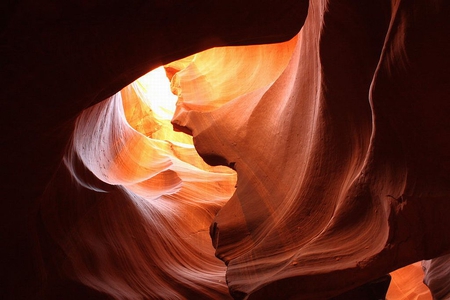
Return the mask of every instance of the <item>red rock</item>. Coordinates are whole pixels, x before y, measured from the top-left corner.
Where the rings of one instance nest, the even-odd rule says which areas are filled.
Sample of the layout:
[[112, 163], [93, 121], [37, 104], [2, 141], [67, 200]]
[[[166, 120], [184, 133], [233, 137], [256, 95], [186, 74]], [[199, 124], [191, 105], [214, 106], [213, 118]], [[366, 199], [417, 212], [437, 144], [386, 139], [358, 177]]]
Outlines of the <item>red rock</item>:
[[[449, 216], [450, 176], [450, 108], [449, 5], [444, 1], [397, 1], [362, 3], [355, 1], [311, 1], [307, 10], [307, 1], [220, 2], [196, 1], [185, 4], [126, 2], [105, 3], [25, 1], [7, 7], [1, 34], [2, 79], [1, 99], [6, 107], [2, 125], [2, 194], [2, 281], [8, 288], [2, 298], [102, 298], [107, 294], [117, 298], [228, 297], [225, 282], [221, 281], [225, 267], [214, 257], [205, 230], [209, 225], [217, 256], [227, 263], [226, 282], [234, 298], [263, 299], [283, 298], [326, 299], [340, 295], [362, 295], [376, 278], [419, 260], [427, 260], [426, 281], [436, 298], [447, 296], [448, 263], [444, 255], [450, 253]], [[197, 150], [207, 163], [231, 165], [238, 175], [236, 192], [222, 208], [225, 198], [214, 204], [196, 198], [195, 187], [182, 191], [179, 178], [202, 181], [189, 172], [169, 168], [171, 159], [161, 153], [176, 152], [185, 158], [191, 155], [162, 144], [159, 151], [149, 150], [158, 161], [142, 165], [139, 147], [149, 142], [134, 130], [152, 133], [153, 120], [133, 124], [134, 112], [120, 111], [119, 95], [97, 105], [152, 69], [214, 46], [231, 46], [288, 41], [303, 27], [297, 37], [283, 46], [264, 47], [287, 50], [266, 59], [245, 59], [245, 50], [234, 62], [215, 60], [227, 68], [227, 85], [217, 80], [209, 90], [195, 88], [208, 80], [192, 81], [189, 75], [216, 77], [217, 70], [198, 69], [183, 73], [184, 62], [169, 63], [167, 70], [175, 91], [189, 89], [173, 120], [178, 129], [192, 133]], [[132, 193], [153, 197], [152, 193], [185, 194], [178, 203], [171, 198], [158, 206]], [[234, 78], [229, 71], [239, 63], [243, 76]], [[207, 195], [210, 188], [202, 184], [200, 195]], [[126, 88], [122, 98], [135, 97]], [[198, 199], [197, 206], [185, 202]]]

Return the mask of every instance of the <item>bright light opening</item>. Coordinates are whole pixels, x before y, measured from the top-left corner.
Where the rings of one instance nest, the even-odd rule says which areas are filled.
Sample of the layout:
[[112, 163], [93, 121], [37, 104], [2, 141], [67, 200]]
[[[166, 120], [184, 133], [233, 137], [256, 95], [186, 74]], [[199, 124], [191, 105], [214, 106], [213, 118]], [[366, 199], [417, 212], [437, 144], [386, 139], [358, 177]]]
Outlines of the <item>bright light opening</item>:
[[161, 66], [148, 73], [137, 80], [136, 81], [142, 93], [142, 99], [152, 110], [156, 118], [160, 120], [171, 120], [175, 110], [177, 100], [177, 96], [172, 93], [170, 87], [170, 82], [167, 77], [163, 66]]

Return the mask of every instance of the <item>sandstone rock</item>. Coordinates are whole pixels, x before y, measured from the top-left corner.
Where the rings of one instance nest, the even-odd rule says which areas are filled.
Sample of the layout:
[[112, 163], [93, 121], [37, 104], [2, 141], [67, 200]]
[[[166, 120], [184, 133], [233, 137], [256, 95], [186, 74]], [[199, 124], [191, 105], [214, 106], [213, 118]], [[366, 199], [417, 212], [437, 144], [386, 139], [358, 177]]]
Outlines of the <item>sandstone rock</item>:
[[[341, 295], [362, 295], [378, 277], [425, 258], [426, 281], [436, 299], [445, 299], [447, 293], [450, 211], [450, 138], [449, 134], [450, 51], [450, 6], [444, 1], [310, 1], [247, 1], [164, 3], [133, 1], [95, 2], [90, 4], [73, 0], [63, 4], [46, 1], [19, 1], [7, 6], [1, 34], [1, 47], [3, 88], [0, 95], [7, 112], [2, 120], [2, 205], [2, 281], [7, 287], [2, 298], [120, 298], [228, 298], [227, 287], [234, 298], [267, 299], [279, 298], [327, 299]], [[178, 141], [170, 143], [154, 140], [170, 124], [147, 117], [153, 114], [142, 102], [136, 86], [126, 87], [146, 72], [164, 64], [180, 103], [172, 121], [177, 129], [192, 134], [195, 147], [206, 162], [231, 166], [237, 173], [237, 186], [233, 196], [233, 173], [223, 167], [213, 169], [194, 157], [192, 148], [179, 146], [190, 138], [170, 133]], [[274, 44], [244, 48], [215, 49], [187, 57], [214, 46], [240, 46], [250, 44]], [[227, 265], [214, 258], [207, 231], [211, 223], [210, 232], [216, 255]]]

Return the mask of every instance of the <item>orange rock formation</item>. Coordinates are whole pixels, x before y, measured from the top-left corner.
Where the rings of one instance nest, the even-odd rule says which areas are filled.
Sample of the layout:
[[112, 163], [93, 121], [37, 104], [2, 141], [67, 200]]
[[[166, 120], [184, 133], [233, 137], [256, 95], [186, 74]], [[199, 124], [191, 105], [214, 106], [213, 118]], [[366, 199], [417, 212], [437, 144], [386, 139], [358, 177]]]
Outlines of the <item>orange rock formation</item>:
[[[2, 280], [7, 286], [1, 298], [74, 299], [89, 298], [146, 299], [275, 299], [378, 299], [385, 296], [390, 271], [393, 279], [387, 299], [420, 299], [431, 296], [420, 283], [421, 267], [409, 264], [422, 260], [426, 283], [435, 299], [449, 298], [450, 208], [450, 123], [449, 119], [450, 69], [450, 5], [442, 0], [398, 0], [363, 3], [359, 1], [247, 1], [164, 3], [134, 1], [96, 2], [70, 1], [63, 5], [44, 0], [8, 4], [1, 33], [4, 86], [1, 95], [6, 107], [2, 141], [3, 190], [2, 239]], [[155, 104], [159, 99], [149, 93], [156, 87], [146, 86], [147, 77], [136, 79], [163, 64], [178, 104], [168, 109]]]

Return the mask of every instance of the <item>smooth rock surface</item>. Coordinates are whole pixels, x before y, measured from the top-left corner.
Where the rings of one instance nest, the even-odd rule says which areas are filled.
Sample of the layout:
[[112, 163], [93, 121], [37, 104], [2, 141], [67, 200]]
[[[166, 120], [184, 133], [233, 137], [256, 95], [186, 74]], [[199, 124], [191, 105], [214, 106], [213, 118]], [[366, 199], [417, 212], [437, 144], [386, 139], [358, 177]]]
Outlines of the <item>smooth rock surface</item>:
[[[3, 87], [0, 94], [5, 111], [2, 121], [2, 149], [1, 282], [0, 299], [125, 299], [148, 298], [324, 299], [366, 291], [363, 287], [392, 271], [423, 259], [427, 284], [436, 300], [448, 297], [450, 229], [450, 73], [450, 5], [443, 0], [320, 1], [193, 1], [182, 3], [150, 1], [30, 1], [3, 2], [0, 52]], [[156, 129], [171, 126], [147, 116], [154, 114], [142, 103], [137, 86], [127, 86], [152, 69], [164, 64], [179, 102], [172, 123], [179, 130], [192, 134], [196, 149], [208, 164], [230, 166], [238, 173], [235, 192], [234, 173], [223, 167], [211, 168], [195, 157], [193, 148], [179, 146], [190, 138], [171, 133], [177, 142], [163, 142], [169, 137]], [[211, 47], [279, 43], [283, 44], [215, 49], [188, 57]]]

